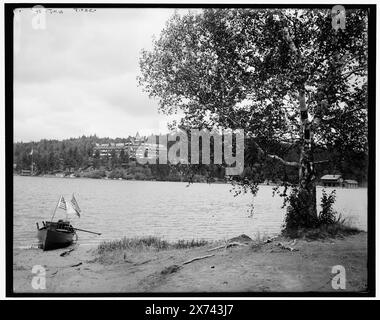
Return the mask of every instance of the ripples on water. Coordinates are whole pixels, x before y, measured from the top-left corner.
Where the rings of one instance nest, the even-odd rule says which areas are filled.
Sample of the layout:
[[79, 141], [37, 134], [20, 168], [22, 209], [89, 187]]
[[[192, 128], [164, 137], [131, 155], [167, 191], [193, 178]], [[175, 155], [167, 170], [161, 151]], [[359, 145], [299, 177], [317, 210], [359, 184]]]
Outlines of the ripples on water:
[[[278, 197], [272, 197], [272, 186], [261, 186], [254, 203], [255, 209], [253, 217], [249, 217], [248, 209], [252, 196], [248, 195], [233, 197], [228, 184], [193, 184], [188, 187], [186, 183], [172, 182], [128, 181], [60, 178], [28, 177], [14, 176], [14, 246], [29, 246], [36, 243], [36, 222], [50, 219], [60, 195], [64, 196], [66, 200], [70, 200], [73, 191], [82, 210], [82, 218], [74, 218], [71, 223], [76, 227], [101, 232], [101, 237], [78, 231], [80, 244], [93, 244], [106, 240], [148, 235], [155, 235], [171, 241], [182, 239], [204, 239], [215, 240], [226, 239], [244, 233], [254, 238], [257, 234], [264, 235], [273, 235], [279, 233], [285, 216], [285, 209], [281, 209], [282, 199]], [[353, 225], [367, 231], [367, 189], [337, 189], [337, 200], [335, 208]], [[57, 209], [56, 219], [65, 216], [64, 211]], [[317, 188], [317, 196], [321, 197], [322, 188]]]

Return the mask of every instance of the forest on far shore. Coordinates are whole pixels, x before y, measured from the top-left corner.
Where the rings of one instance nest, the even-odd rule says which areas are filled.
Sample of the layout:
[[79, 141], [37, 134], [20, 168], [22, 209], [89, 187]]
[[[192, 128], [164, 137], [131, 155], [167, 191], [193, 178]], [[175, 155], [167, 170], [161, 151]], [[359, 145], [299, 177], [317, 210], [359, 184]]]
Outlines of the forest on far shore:
[[[192, 181], [196, 182], [215, 181], [222, 181], [225, 177], [225, 167], [220, 165], [198, 165], [190, 171], [186, 166], [165, 164], [149, 165], [141, 165], [124, 152], [101, 158], [94, 150], [95, 144], [114, 143], [125, 143], [128, 138], [100, 138], [95, 135], [61, 140], [50, 140], [44, 139], [37, 142], [14, 142], [13, 159], [13, 170], [15, 174], [20, 174], [22, 170], [27, 170], [31, 168], [31, 162], [33, 157], [34, 175], [56, 174], [73, 175], [78, 177], [103, 178], [147, 180]], [[342, 154], [335, 150], [320, 150], [316, 155], [316, 159], [328, 159], [328, 162], [318, 166], [317, 171], [318, 179], [325, 174], [342, 174], [345, 179], [356, 179], [360, 185], [366, 185], [367, 175], [368, 156], [364, 153]], [[255, 151], [250, 148], [250, 141], [246, 138], [245, 157], [245, 168], [243, 175], [252, 170], [259, 170], [262, 182], [269, 181], [296, 180], [298, 176], [297, 169], [286, 167], [277, 161], [272, 161], [264, 167], [254, 163]], [[298, 153], [296, 149], [286, 150], [280, 146], [275, 146], [277, 150], [281, 149], [284, 157], [290, 161], [298, 159]], [[33, 155], [30, 154], [33, 149]]]

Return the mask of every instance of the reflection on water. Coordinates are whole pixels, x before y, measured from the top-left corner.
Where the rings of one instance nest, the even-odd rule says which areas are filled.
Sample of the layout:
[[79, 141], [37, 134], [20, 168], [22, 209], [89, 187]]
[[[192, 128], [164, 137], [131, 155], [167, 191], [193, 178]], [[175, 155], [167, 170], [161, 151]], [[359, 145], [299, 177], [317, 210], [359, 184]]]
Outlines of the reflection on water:
[[[14, 176], [14, 246], [29, 246], [36, 241], [36, 221], [49, 220], [61, 193], [68, 201], [74, 191], [82, 211], [82, 218], [74, 218], [72, 224], [76, 227], [101, 232], [101, 236], [80, 232], [79, 237], [79, 244], [97, 243], [102, 240], [117, 239], [125, 236], [130, 237], [148, 235], [159, 236], [168, 240], [187, 239], [226, 239], [244, 233], [254, 238], [257, 233], [271, 235], [279, 232], [285, 216], [285, 209], [281, 209], [282, 199], [278, 197], [272, 197], [272, 186], [261, 186], [255, 201], [255, 214], [250, 218], [247, 209], [252, 199], [251, 195], [233, 197], [228, 184], [194, 184], [187, 188], [187, 183], [172, 182], [128, 181], [34, 177]], [[337, 200], [335, 207], [351, 224], [367, 231], [367, 189], [337, 189]], [[56, 219], [64, 217], [64, 211], [58, 209]], [[318, 188], [318, 197], [320, 199], [322, 188]]]

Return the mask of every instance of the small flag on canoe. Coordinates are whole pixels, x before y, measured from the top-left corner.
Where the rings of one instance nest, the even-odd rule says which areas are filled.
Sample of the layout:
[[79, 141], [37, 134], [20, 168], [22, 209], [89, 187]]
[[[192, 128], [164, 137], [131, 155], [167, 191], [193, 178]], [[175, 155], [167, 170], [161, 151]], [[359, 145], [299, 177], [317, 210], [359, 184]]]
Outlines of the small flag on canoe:
[[63, 196], [61, 196], [61, 197], [58, 204], [58, 208], [60, 208], [64, 210], [67, 210], [66, 202]]
[[80, 209], [78, 204], [74, 196], [74, 193], [72, 196], [71, 203], [73, 208], [78, 216], [79, 218], [80, 216], [81, 209]]

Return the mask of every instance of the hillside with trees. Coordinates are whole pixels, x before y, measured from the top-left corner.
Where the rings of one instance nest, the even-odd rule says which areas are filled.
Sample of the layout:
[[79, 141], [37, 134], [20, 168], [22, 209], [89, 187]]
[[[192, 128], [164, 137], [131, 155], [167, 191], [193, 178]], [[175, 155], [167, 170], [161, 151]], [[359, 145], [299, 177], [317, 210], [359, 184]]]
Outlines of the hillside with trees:
[[[119, 155], [113, 154], [109, 157], [101, 158], [98, 152], [94, 152], [96, 144], [104, 144], [125, 143], [128, 138], [100, 138], [95, 135], [61, 140], [50, 140], [44, 139], [37, 142], [18, 142], [14, 143], [13, 161], [14, 165], [14, 173], [20, 174], [22, 170], [30, 170], [32, 159], [34, 164], [34, 175], [41, 175], [55, 174], [72, 175], [79, 177], [120, 179], [187, 181], [198, 181], [211, 182], [216, 180], [223, 181], [225, 177], [225, 170], [223, 166], [217, 165], [192, 165], [188, 166], [163, 164], [149, 165], [142, 166], [122, 151]], [[358, 180], [360, 184], [365, 185], [367, 173], [367, 156], [364, 152], [339, 153], [336, 149], [329, 150], [325, 149], [316, 153], [316, 159], [329, 159], [329, 162], [324, 164], [323, 170], [318, 175], [329, 174], [343, 174], [344, 177]], [[240, 178], [256, 173], [261, 183], [268, 181], [298, 181], [298, 171], [294, 168], [282, 164], [274, 159], [268, 159], [266, 163], [254, 166], [249, 165], [256, 156], [251, 139], [245, 139], [245, 161], [248, 165]], [[271, 146], [271, 150], [275, 150], [291, 161], [297, 161], [297, 148], [285, 148], [280, 144]]]

